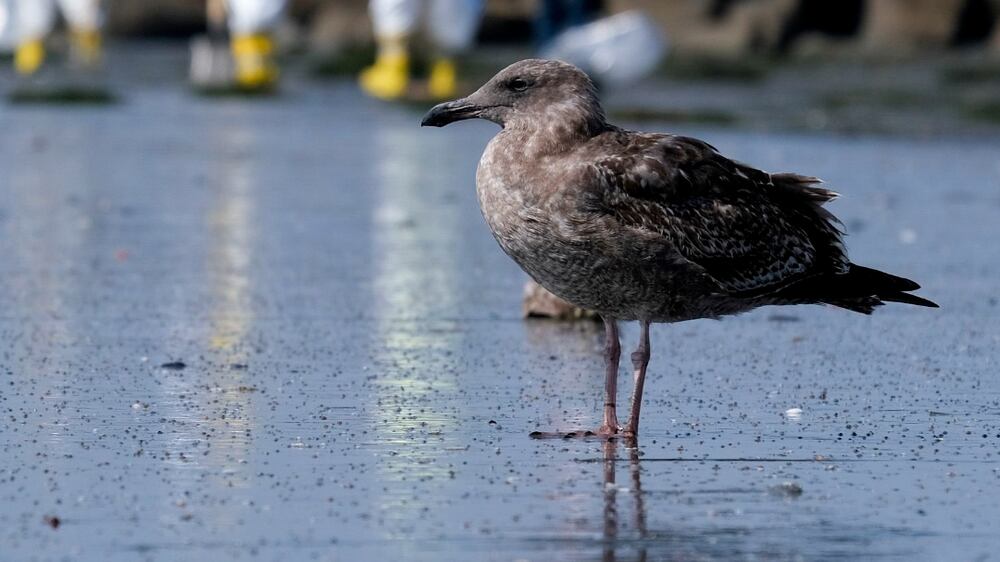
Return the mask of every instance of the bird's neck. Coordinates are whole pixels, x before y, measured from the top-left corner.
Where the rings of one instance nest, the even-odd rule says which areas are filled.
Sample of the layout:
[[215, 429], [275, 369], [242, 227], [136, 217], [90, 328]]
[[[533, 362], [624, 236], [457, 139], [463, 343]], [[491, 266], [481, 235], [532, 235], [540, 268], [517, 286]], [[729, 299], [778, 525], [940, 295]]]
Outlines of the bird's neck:
[[522, 145], [525, 156], [545, 156], [573, 150], [582, 143], [607, 130], [609, 126], [600, 107], [580, 107], [579, 103], [568, 101], [564, 103], [550, 105], [542, 115], [535, 114], [506, 123], [504, 128], [509, 140]]

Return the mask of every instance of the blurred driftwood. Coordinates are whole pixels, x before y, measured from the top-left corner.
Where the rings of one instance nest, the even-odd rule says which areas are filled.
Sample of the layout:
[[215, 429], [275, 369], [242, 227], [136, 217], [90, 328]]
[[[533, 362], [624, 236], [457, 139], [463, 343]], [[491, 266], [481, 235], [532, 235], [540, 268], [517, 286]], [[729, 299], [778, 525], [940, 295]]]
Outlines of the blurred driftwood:
[[[677, 53], [724, 56], [739, 56], [750, 52], [763, 53], [790, 51], [823, 52], [815, 46], [828, 47], [834, 42], [850, 48], [837, 48], [838, 53], [892, 57], [928, 51], [943, 50], [959, 45], [964, 47], [977, 46], [1000, 52], [1000, 0], [872, 0], [829, 2], [813, 0], [682, 0], [665, 2], [657, 0], [609, 0], [610, 7], [616, 11], [632, 8], [643, 9], [665, 28]], [[992, 35], [966, 36], [970, 22], [979, 30], [992, 28]], [[861, 23], [845, 32], [842, 28], [844, 21]]]
[[574, 306], [551, 293], [532, 280], [530, 280], [525, 284], [522, 308], [524, 317], [529, 318], [548, 318], [558, 320], [595, 320], [600, 318], [596, 313]]
[[947, 47], [954, 34], [960, 11], [966, 0], [869, 0], [868, 2], [862, 40], [865, 50], [870, 53], [906, 54], [922, 49]]

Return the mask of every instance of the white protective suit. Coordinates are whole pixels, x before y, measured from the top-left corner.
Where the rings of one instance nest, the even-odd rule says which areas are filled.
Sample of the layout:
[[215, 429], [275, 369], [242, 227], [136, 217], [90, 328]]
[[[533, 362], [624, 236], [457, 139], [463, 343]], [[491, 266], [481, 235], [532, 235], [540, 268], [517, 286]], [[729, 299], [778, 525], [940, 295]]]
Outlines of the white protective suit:
[[103, 16], [100, 0], [13, 0], [13, 6], [14, 27], [18, 42], [22, 43], [28, 41], [44, 39], [52, 30], [56, 20], [56, 11], [57, 5], [69, 26], [75, 30], [91, 32], [99, 30], [101, 26]]
[[14, 49], [15, 45], [13, 14], [13, 0], [0, 0], [0, 53], [6, 53], [10, 52]]
[[476, 33], [483, 8], [484, 0], [371, 0], [369, 6], [376, 37], [395, 38], [409, 36], [416, 31], [424, 14], [427, 30], [436, 47], [446, 52], [454, 53], [468, 49], [472, 43]]
[[232, 35], [249, 35], [269, 32], [278, 24], [284, 9], [287, 0], [228, 0], [229, 18], [229, 27]]

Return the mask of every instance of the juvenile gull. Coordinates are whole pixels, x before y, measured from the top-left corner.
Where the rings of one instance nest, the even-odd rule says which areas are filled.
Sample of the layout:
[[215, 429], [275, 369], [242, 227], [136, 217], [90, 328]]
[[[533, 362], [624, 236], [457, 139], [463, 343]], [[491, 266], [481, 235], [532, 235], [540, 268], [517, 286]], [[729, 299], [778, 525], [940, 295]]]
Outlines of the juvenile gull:
[[[469, 97], [435, 106], [425, 116], [421, 125], [440, 127], [461, 119], [483, 118], [503, 127], [489, 143], [476, 171], [477, 194], [484, 217], [501, 248], [541, 285], [572, 304], [601, 313], [605, 325], [606, 401], [599, 436], [637, 436], [644, 379], [650, 355], [649, 327], [652, 322], [667, 323], [741, 313], [761, 306], [823, 303], [867, 314], [886, 301], [936, 307], [932, 302], [908, 293], [920, 287], [913, 281], [850, 263], [843, 245], [840, 222], [821, 206], [838, 195], [818, 186], [820, 179], [791, 173], [770, 174], [726, 158], [705, 142], [687, 137], [624, 130], [607, 122], [591, 79], [576, 67], [558, 61], [524, 60], [505, 68]], [[620, 345], [617, 324], [619, 320], [637, 320], [642, 328], [638, 346], [631, 356], [635, 380], [629, 422], [621, 428], [615, 410]]]

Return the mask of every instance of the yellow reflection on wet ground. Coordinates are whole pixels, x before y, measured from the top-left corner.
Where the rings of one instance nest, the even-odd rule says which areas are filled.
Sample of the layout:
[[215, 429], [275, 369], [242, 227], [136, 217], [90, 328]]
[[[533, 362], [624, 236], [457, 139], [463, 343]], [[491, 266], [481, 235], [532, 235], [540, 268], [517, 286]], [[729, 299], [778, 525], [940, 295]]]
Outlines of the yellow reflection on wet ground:
[[[74, 191], [75, 181], [68, 178], [89, 178], [95, 175], [85, 154], [75, 150], [59, 162], [67, 172], [62, 183], [55, 182], [37, 162], [47, 145], [44, 140], [36, 138], [17, 147], [25, 164], [12, 167], [3, 172], [10, 220], [4, 221], [3, 235], [14, 249], [13, 262], [4, 264], [12, 274], [4, 276], [3, 289], [13, 306], [1, 314], [17, 316], [29, 330], [12, 335], [21, 342], [17, 345], [21, 372], [37, 374], [30, 381], [33, 391], [53, 403], [61, 403], [73, 394], [74, 375], [64, 366], [84, 355], [91, 320], [78, 305], [92, 287], [92, 277], [87, 273], [98, 265], [89, 263], [81, 249], [88, 245], [99, 212], [95, 193]], [[70, 419], [61, 415], [53, 417], [47, 415], [39, 422], [47, 427], [47, 455], [58, 456], [71, 452]], [[85, 141], [86, 130], [66, 129], [66, 137], [72, 141]]]
[[[209, 346], [232, 363], [244, 364], [246, 360], [246, 351], [243, 343], [253, 319], [253, 313], [249, 301], [249, 290], [248, 268], [253, 235], [252, 218], [255, 210], [251, 192], [254, 180], [251, 162], [235, 161], [221, 168], [218, 184], [211, 186], [218, 190], [209, 217], [211, 239], [208, 257], [208, 268], [213, 297], [210, 317], [211, 331]], [[227, 131], [224, 142], [228, 144], [243, 145], [253, 141], [248, 131]]]
[[[168, 465], [191, 471], [203, 491], [213, 489], [231, 499], [235, 490], [253, 488], [255, 479], [247, 467], [253, 431], [258, 423], [254, 405], [256, 389], [249, 377], [247, 338], [254, 324], [254, 313], [251, 303], [250, 263], [255, 241], [255, 198], [257, 170], [252, 159], [219, 158], [218, 166], [210, 170], [206, 188], [210, 190], [200, 233], [204, 238], [204, 262], [201, 273], [210, 305], [206, 314], [196, 316], [202, 324], [191, 327], [203, 342], [206, 360], [185, 376], [169, 376], [166, 391], [170, 398], [164, 402], [174, 407], [169, 416], [179, 423], [166, 445]], [[258, 142], [252, 129], [233, 124], [219, 131], [218, 143], [239, 153]], [[224, 526], [235, 524], [239, 517], [224, 505], [202, 511], [197, 515]], [[179, 497], [178, 504], [183, 509], [184, 499]]]
[[399, 524], [385, 528], [389, 536], [423, 515], [429, 506], [407, 483], [426, 481], [449, 482], [449, 468], [439, 460], [444, 450], [457, 445], [457, 411], [436, 405], [461, 403], [459, 373], [447, 363], [460, 346], [463, 338], [453, 320], [442, 320], [442, 316], [453, 314], [459, 307], [457, 279], [459, 274], [457, 245], [461, 236], [457, 206], [440, 205], [444, 193], [438, 190], [443, 184], [428, 181], [428, 159], [435, 153], [418, 127], [402, 128], [397, 125], [377, 127], [374, 154], [383, 155], [376, 165], [375, 203], [373, 210], [374, 288], [375, 339], [373, 343], [377, 372], [373, 410], [380, 412], [374, 430], [378, 443], [391, 448], [377, 466], [382, 481], [386, 484], [377, 509]]

